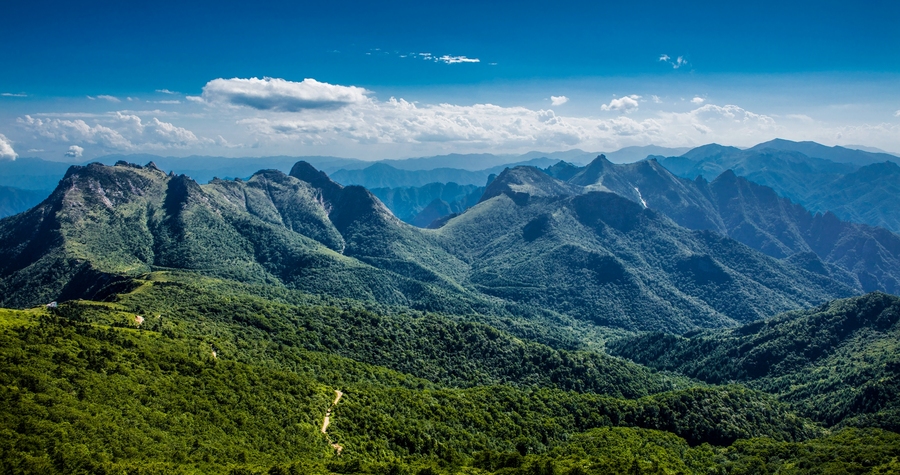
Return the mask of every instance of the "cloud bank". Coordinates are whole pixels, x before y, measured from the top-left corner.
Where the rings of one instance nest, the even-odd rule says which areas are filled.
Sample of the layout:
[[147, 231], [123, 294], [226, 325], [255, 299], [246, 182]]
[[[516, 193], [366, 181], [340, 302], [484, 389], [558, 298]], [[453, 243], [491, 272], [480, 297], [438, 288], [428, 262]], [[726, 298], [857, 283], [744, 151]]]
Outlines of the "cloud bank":
[[2, 134], [0, 134], [0, 159], [9, 160], [14, 160], [18, 157], [17, 153], [13, 150], [12, 143]]
[[243, 79], [239, 78], [227, 79], [216, 79], [208, 82], [203, 88], [202, 99], [211, 104], [223, 104], [248, 107], [259, 110], [286, 112], [295, 112], [310, 109], [337, 109], [348, 105], [364, 103], [368, 100], [369, 91], [361, 87], [333, 85], [307, 78], [300, 82], [268, 77], [263, 79], [255, 78]]
[[54, 118], [36, 118], [29, 115], [17, 119], [17, 123], [30, 131], [48, 139], [61, 142], [75, 142], [99, 145], [105, 149], [123, 151], [154, 150], [199, 146], [211, 141], [199, 138], [191, 131], [160, 120], [154, 117], [146, 121], [137, 115], [117, 112], [90, 123], [82, 119]]

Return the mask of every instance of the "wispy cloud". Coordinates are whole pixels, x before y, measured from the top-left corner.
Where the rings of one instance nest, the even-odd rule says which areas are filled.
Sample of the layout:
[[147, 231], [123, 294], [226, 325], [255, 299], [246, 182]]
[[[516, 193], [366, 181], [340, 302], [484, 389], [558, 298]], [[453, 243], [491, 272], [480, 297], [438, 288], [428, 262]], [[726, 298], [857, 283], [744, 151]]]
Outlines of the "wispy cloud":
[[899, 110], [894, 113], [895, 118], [896, 117], [900, 117], [900, 110]]
[[[475, 63], [479, 63], [482, 61], [478, 58], [470, 58], [464, 55], [438, 55], [427, 52], [418, 52], [420, 53], [399, 54], [399, 58], [414, 58], [441, 63], [448, 64]], [[384, 54], [391, 54], [388, 52], [381, 52]], [[381, 51], [377, 49], [374, 51]]]
[[108, 95], [104, 95], [92, 96], [88, 95], [87, 98], [91, 100], [95, 100], [99, 99], [104, 100], [115, 103], [117, 103], [121, 102], [121, 100], [114, 96]]
[[702, 104], [705, 102], [705, 99], [701, 97], [697, 96], [695, 96], [690, 102], [697, 105]]
[[[334, 109], [367, 101], [370, 91], [360, 87], [334, 85], [307, 78], [300, 82], [296, 82], [275, 78], [223, 79], [219, 78], [208, 82], [203, 88], [202, 99], [208, 103], [250, 107], [259, 110], [268, 110], [282, 112], [294, 112], [311, 109]], [[194, 100], [189, 95], [188, 100]]]
[[469, 63], [479, 63], [481, 59], [475, 58], [469, 58], [465, 56], [456, 56], [444, 55], [436, 58], [437, 61], [442, 62], [446, 64]]
[[0, 96], [7, 97], [27, 97], [27, 94], [21, 93], [13, 93], [3, 92], [5, 93], [0, 93]]
[[651, 98], [653, 102], [657, 104], [661, 104], [663, 102], [659, 96], [655, 95], [651, 95]]
[[664, 62], [671, 65], [674, 69], [678, 69], [688, 64], [688, 61], [683, 56], [679, 56], [673, 60], [668, 54], [662, 54], [659, 58], [658, 62]]
[[604, 104], [600, 107], [602, 111], [620, 111], [624, 113], [630, 113], [637, 110], [639, 106], [638, 100], [642, 97], [638, 95], [630, 95], [611, 100], [610, 104]]
[[552, 96], [550, 97], [552, 106], [558, 106], [567, 103], [569, 100], [569, 98], [565, 96]]
[[63, 156], [74, 158], [78, 158], [82, 157], [84, 150], [85, 149], [77, 145], [71, 145], [68, 150]]
[[15, 160], [18, 156], [14, 150], [11, 141], [2, 134], [0, 134], [0, 159], [11, 160]]
[[161, 100], [159, 101], [150, 101], [148, 102], [159, 104], [179, 104], [183, 103], [179, 100]]
[[175, 95], [179, 94], [179, 93], [166, 89], [156, 89], [155, 92], [164, 94]]

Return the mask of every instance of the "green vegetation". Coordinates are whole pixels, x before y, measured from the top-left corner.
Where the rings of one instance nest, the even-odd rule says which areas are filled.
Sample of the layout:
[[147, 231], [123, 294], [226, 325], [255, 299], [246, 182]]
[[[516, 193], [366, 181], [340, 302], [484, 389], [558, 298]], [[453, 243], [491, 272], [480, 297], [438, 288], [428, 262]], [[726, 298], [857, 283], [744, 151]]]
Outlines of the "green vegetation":
[[[458, 388], [342, 357], [340, 348], [312, 351], [283, 342], [284, 317], [300, 328], [295, 316], [283, 316], [276, 306], [239, 312], [246, 305], [226, 306], [233, 295], [216, 302], [197, 294], [195, 314], [175, 307], [160, 317], [147, 313], [139, 326], [129, 305], [172, 294], [170, 302], [185, 301], [177, 285], [143, 285], [114, 303], [78, 302], [52, 310], [0, 311], [0, 471], [7, 473], [313, 473], [588, 473], [630, 470], [693, 473], [750, 473], [760, 460], [773, 467], [801, 467], [825, 458], [836, 467], [851, 467], [854, 474], [888, 463], [898, 455], [897, 435], [876, 430], [843, 432], [818, 440], [823, 431], [764, 394], [734, 386], [669, 391], [632, 400], [519, 383]], [[332, 401], [335, 388], [345, 393], [332, 414], [328, 440], [318, 429]], [[379, 318], [351, 310], [343, 318]], [[307, 321], [326, 308], [309, 307]], [[442, 320], [430, 320], [436, 334]], [[340, 456], [329, 444], [341, 445]], [[509, 338], [495, 330], [495, 338]]]
[[104, 299], [112, 292], [110, 285], [149, 271], [179, 269], [252, 284], [284, 286], [305, 292], [454, 315], [479, 315], [546, 325], [564, 321], [566, 326], [602, 326], [623, 329], [681, 331], [729, 326], [853, 293], [851, 288], [824, 275], [766, 257], [736, 243], [709, 233], [693, 233], [623, 197], [599, 192], [567, 197], [575, 188], [531, 167], [508, 169], [492, 182], [481, 203], [436, 230], [420, 230], [398, 221], [373, 194], [358, 186], [341, 187], [307, 164], [297, 163], [290, 177], [273, 170], [260, 171], [247, 180], [216, 180], [202, 186], [184, 176], [168, 176], [153, 166], [141, 167], [123, 162], [111, 167], [95, 164], [71, 169], [49, 200], [25, 213], [0, 221], [0, 253], [9, 258], [0, 262], [0, 305], [22, 307], [78, 298]]
[[811, 310], [794, 312], [731, 330], [683, 337], [655, 333], [611, 342], [609, 346], [611, 352], [652, 367], [675, 371], [713, 383], [737, 381], [778, 396], [804, 414], [829, 426], [881, 427], [893, 431], [900, 430], [900, 329], [900, 298], [876, 292], [861, 297], [835, 301]]

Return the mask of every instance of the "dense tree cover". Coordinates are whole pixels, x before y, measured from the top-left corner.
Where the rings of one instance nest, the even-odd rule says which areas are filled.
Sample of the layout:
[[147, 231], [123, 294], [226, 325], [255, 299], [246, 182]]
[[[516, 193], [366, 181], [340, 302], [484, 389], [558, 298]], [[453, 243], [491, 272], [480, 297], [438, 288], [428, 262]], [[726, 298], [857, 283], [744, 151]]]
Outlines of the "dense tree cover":
[[900, 298], [877, 292], [860, 297], [835, 301], [807, 311], [793, 312], [727, 331], [706, 333], [685, 337], [654, 333], [610, 342], [610, 352], [653, 367], [675, 371], [713, 383], [739, 381], [778, 396], [805, 414], [828, 425], [876, 426], [896, 431], [900, 428], [900, 309]]
[[[74, 302], [64, 304], [57, 310], [69, 319], [84, 322], [134, 326], [133, 315], [144, 315], [147, 319], [141, 328], [206, 336], [222, 355], [234, 355], [249, 363], [275, 358], [286, 349], [301, 349], [335, 354], [358, 361], [382, 366], [446, 385], [460, 387], [494, 384], [550, 387], [631, 398], [695, 385], [685, 378], [662, 374], [602, 353], [578, 348], [570, 341], [545, 337], [555, 347], [519, 338], [485, 324], [458, 320], [436, 314], [401, 311], [386, 315], [348, 302], [332, 301], [332, 305], [313, 304], [317, 299], [307, 297], [303, 305], [295, 295], [292, 303], [251, 295], [246, 287], [232, 285], [228, 294], [216, 290], [230, 287], [224, 281], [209, 279], [200, 282], [185, 275], [155, 274], [131, 292], [120, 294], [114, 304]], [[238, 346], [238, 340], [254, 343], [253, 349]]]
[[[266, 350], [278, 356], [263, 357], [253, 332], [217, 335], [235, 339], [235, 349], [219, 348], [223, 342], [175, 317], [147, 315], [140, 326], [120, 320], [134, 314], [98, 303], [63, 307], [58, 311], [3, 311], [0, 315], [0, 465], [4, 473], [121, 473], [268, 473], [488, 473], [581, 465], [605, 468], [637, 463], [639, 467], [697, 467], [718, 461], [684, 461], [687, 455], [702, 460], [722, 451], [703, 444], [728, 444], [746, 437], [766, 436], [783, 441], [803, 441], [822, 432], [763, 394], [736, 387], [679, 390], [632, 400], [551, 389], [531, 389], [500, 385], [460, 389], [446, 388], [393, 371], [325, 353], [296, 349]], [[565, 449], [567, 441], [596, 440], [587, 430], [617, 426], [660, 429], [670, 433], [609, 428], [599, 449]], [[338, 457], [318, 428], [337, 387], [346, 393], [333, 413], [329, 436], [344, 449]], [[107, 321], [121, 326], [83, 322], [97, 318], [105, 310]]]

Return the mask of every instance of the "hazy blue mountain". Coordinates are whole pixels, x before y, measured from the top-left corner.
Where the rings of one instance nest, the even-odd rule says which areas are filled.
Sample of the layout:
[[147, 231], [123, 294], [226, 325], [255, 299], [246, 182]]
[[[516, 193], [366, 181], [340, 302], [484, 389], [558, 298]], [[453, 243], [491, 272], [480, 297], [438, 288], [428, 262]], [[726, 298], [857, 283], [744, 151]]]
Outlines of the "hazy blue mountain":
[[842, 219], [886, 228], [900, 233], [900, 166], [895, 162], [884, 162], [865, 166], [846, 174], [823, 186], [810, 189], [802, 203], [811, 210], [820, 212], [831, 211]]
[[490, 173], [486, 171], [471, 171], [459, 169], [443, 168], [428, 170], [400, 170], [383, 163], [376, 163], [363, 169], [355, 170], [348, 170], [344, 169], [334, 172], [331, 176], [336, 182], [346, 185], [359, 185], [370, 189], [379, 188], [419, 187], [432, 183], [456, 183], [462, 185], [483, 185]]
[[5, 186], [0, 186], [0, 218], [2, 218], [23, 212], [31, 208], [39, 203], [49, 195], [51, 191], [39, 190], [25, 190], [17, 188]]
[[[468, 185], [460, 185], [452, 183], [432, 183], [419, 187], [383, 188], [374, 188], [369, 190], [390, 209], [392, 213], [403, 221], [421, 227], [426, 227], [434, 220], [453, 213], [459, 213], [476, 204], [484, 190], [484, 186]], [[427, 213], [421, 214], [429, 207], [431, 208]], [[445, 206], [439, 204], [444, 202]]]
[[[679, 156], [691, 150], [690, 147], [681, 147], [677, 148], [656, 146], [657, 145], [648, 145], [646, 146], [635, 146], [625, 147], [616, 151], [603, 153], [610, 162], [617, 163], [631, 163], [643, 160], [649, 156]], [[599, 154], [594, 154], [595, 157]]]
[[748, 149], [750, 151], [759, 151], [767, 149], [798, 152], [810, 157], [824, 159], [840, 163], [847, 163], [857, 166], [862, 166], [889, 161], [898, 162], [898, 157], [887, 153], [872, 152], [856, 149], [837, 146], [830, 147], [809, 141], [797, 142], [781, 139], [775, 139], [771, 141], [762, 143]]
[[12, 161], [6, 160], [0, 161], [0, 186], [5, 186], [28, 190], [51, 190], [56, 187], [59, 181], [73, 163], [54, 162], [30, 157], [20, 157]]
[[[841, 219], [885, 228], [900, 233], [900, 206], [895, 205], [900, 199], [900, 185], [897, 180], [899, 167], [894, 156], [836, 147], [828, 147], [810, 142], [799, 143], [777, 140], [744, 150], [712, 144], [696, 148], [681, 156], [661, 158], [659, 162], [676, 175], [691, 179], [701, 176], [710, 181], [728, 169], [751, 181], [772, 188], [780, 195], [802, 205], [812, 212], [823, 213], [830, 211]], [[797, 149], [832, 158], [827, 159], [806, 155]], [[841, 163], [832, 159], [846, 161]]]

